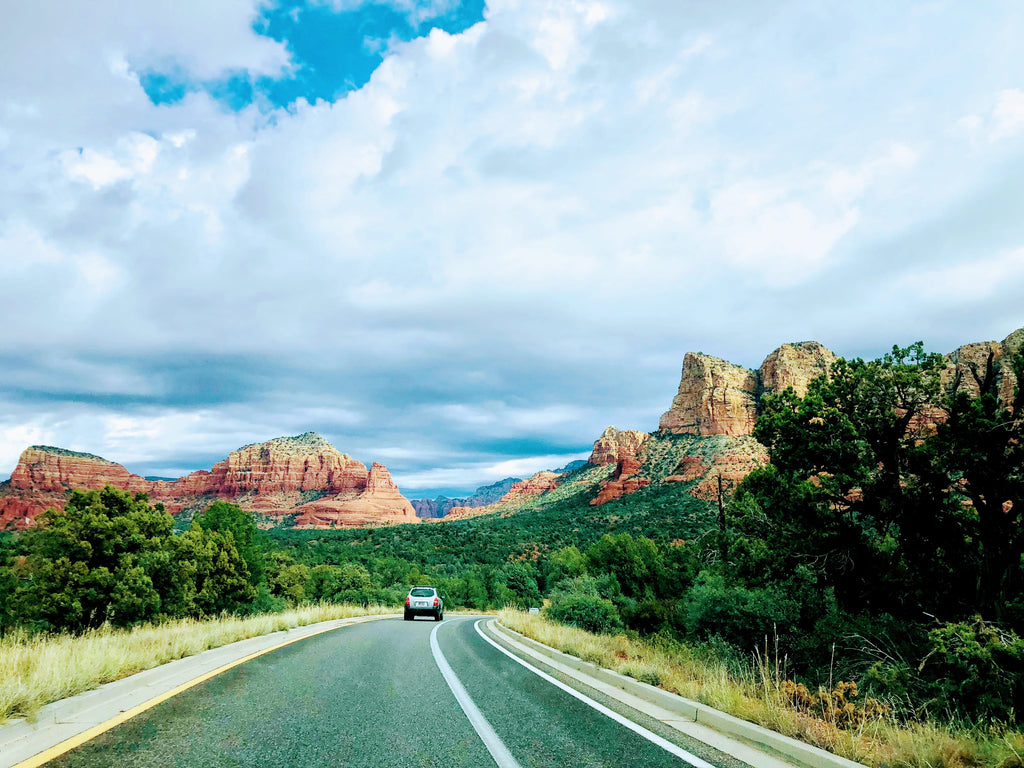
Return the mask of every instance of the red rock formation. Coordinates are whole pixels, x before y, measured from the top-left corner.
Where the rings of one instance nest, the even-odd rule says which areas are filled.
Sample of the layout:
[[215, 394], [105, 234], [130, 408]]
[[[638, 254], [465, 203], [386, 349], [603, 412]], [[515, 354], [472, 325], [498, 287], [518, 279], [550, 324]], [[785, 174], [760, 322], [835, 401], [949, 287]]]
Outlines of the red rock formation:
[[[28, 496], [13, 495], [0, 497], [0, 530], [13, 529], [23, 529], [29, 527], [36, 516], [47, 508], [56, 505], [43, 494]], [[63, 501], [62, 495], [59, 501]]]
[[588, 463], [598, 466], [621, 462], [624, 458], [635, 458], [641, 447], [648, 438], [648, 434], [640, 431], [630, 430], [621, 431], [610, 425], [595, 442]]
[[750, 443], [741, 450], [726, 451], [714, 456], [708, 469], [690, 491], [693, 496], [709, 500], [717, 499], [718, 489], [718, 476], [722, 477], [727, 492], [731, 490], [754, 469], [768, 463], [768, 451], [749, 437]]
[[529, 499], [556, 488], [562, 475], [552, 471], [540, 471], [528, 478], [513, 484], [508, 493], [503, 496], [499, 503], [505, 503]]
[[751, 435], [756, 415], [757, 376], [754, 372], [720, 359], [698, 353], [686, 353], [679, 388], [671, 407], [660, 419], [659, 428], [678, 434], [715, 435]]
[[836, 355], [815, 340], [792, 344], [784, 344], [769, 355], [759, 368], [760, 382], [766, 392], [780, 392], [791, 386], [799, 397], [805, 397], [810, 381], [822, 374], [826, 374], [836, 359]]
[[122, 466], [93, 455], [44, 446], [33, 446], [22, 452], [17, 466], [10, 477], [11, 489], [38, 492], [63, 492], [75, 487], [101, 488], [108, 484], [117, 488], [137, 492], [148, 492], [152, 483], [139, 476], [131, 474]]
[[512, 506], [552, 490], [558, 486], [563, 475], [552, 471], [540, 471], [530, 477], [513, 484], [508, 492], [498, 501], [489, 505], [477, 507], [456, 507], [452, 509], [445, 515], [444, 520], [464, 519], [490, 513], [507, 506]]
[[590, 505], [600, 505], [612, 500], [618, 499], [625, 495], [632, 493], [650, 484], [651, 479], [636, 477], [642, 467], [641, 462], [635, 457], [626, 456], [619, 461], [615, 472], [611, 478], [602, 482], [598, 495], [590, 501]]
[[300, 506], [293, 510], [297, 512], [296, 525], [302, 527], [362, 526], [372, 524], [393, 523], [415, 523], [420, 521], [409, 501], [402, 495], [384, 465], [374, 462], [366, 478], [364, 490], [356, 495], [348, 492]]
[[945, 356], [946, 366], [942, 372], [942, 384], [947, 387], [957, 386], [960, 390], [970, 392], [974, 397], [978, 394], [979, 388], [975, 375], [983, 378], [990, 355], [996, 371], [996, 379], [1000, 400], [1008, 406], [1012, 405], [1017, 379], [1009, 360], [1024, 344], [1024, 329], [1019, 329], [1000, 342], [986, 342], [964, 345]]
[[274, 517], [297, 514], [297, 525], [369, 525], [394, 522], [419, 522], [414, 510], [395, 485], [385, 466], [375, 463], [368, 472], [365, 465], [340, 452], [314, 432], [291, 438], [281, 438], [241, 448], [208, 471], [198, 471], [173, 482], [148, 480], [130, 473], [122, 466], [96, 456], [40, 446], [29, 448], [22, 455], [6, 491], [0, 490], [0, 525], [25, 525], [48, 506], [62, 508], [71, 488], [98, 489], [108, 485], [134, 492], [148, 493], [152, 502], [162, 502], [170, 513], [216, 499], [228, 500], [252, 512]]
[[340, 452], [321, 436], [312, 432], [291, 438], [278, 438], [264, 443], [249, 445], [232, 452], [227, 459], [214, 465], [210, 472], [196, 472], [174, 483], [171, 493], [175, 495], [214, 495], [227, 498], [249, 493], [264, 495], [282, 492], [295, 492], [320, 491], [332, 494], [363, 490], [368, 479], [365, 465]]

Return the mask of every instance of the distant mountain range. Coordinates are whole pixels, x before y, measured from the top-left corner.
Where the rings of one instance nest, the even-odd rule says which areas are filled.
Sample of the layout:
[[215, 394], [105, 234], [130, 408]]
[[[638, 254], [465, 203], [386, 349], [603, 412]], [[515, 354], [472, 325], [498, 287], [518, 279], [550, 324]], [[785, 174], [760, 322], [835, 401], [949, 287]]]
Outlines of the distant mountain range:
[[[590, 458], [556, 470], [539, 472], [527, 479], [509, 478], [480, 488], [468, 498], [405, 499], [384, 466], [374, 462], [370, 468], [341, 452], [313, 431], [242, 447], [211, 468], [176, 480], [139, 477], [128, 472], [123, 466], [94, 455], [47, 446], [31, 446], [23, 452], [10, 480], [0, 484], [0, 527], [26, 527], [46, 507], [62, 507], [73, 488], [100, 489], [106, 485], [146, 494], [174, 514], [194, 514], [216, 499], [228, 500], [254, 513], [264, 525], [292, 525], [305, 528], [358, 527], [442, 519], [452, 520], [494, 513], [509, 513], [572, 497], [582, 497], [590, 505], [600, 505], [653, 485], [685, 483], [694, 497], [711, 500], [715, 496], [718, 478], [734, 483], [767, 460], [767, 452], [752, 436], [762, 396], [791, 387], [801, 396], [813, 378], [828, 371], [837, 356], [816, 341], [781, 345], [754, 371], [702, 353], [685, 354], [677, 393], [653, 433], [609, 427], [595, 442]], [[959, 380], [965, 388], [975, 387], [971, 369], [995, 363], [1000, 396], [1009, 403], [1017, 382], [1011, 367], [998, 362], [1024, 346], [1024, 328], [1002, 340], [964, 345], [945, 356], [944, 381]]]

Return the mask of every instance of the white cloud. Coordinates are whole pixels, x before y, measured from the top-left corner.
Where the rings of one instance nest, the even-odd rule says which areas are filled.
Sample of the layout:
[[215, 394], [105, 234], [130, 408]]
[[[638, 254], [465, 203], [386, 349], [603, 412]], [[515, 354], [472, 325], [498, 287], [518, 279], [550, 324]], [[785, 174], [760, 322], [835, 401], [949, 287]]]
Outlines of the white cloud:
[[418, 489], [430, 489], [443, 487], [469, 489], [492, 483], [510, 477], [526, 478], [539, 471], [558, 469], [575, 460], [587, 460], [590, 452], [569, 454], [556, 454], [526, 457], [493, 463], [482, 462], [455, 467], [437, 468], [419, 472], [392, 473], [396, 483], [407, 496]]
[[[944, 304], [960, 301], [978, 301], [1004, 291], [1008, 286], [1019, 285], [1024, 290], [1024, 246], [986, 258], [943, 266], [933, 269], [923, 269], [904, 276], [899, 287], [899, 293], [908, 296], [921, 297], [930, 302]], [[1015, 329], [1007, 328], [1007, 333]]]
[[1008, 89], [1000, 92], [992, 112], [992, 126], [989, 136], [990, 140], [995, 141], [1014, 136], [1024, 128], [1024, 91], [1013, 89]]
[[0, 475], [12, 471], [16, 466], [21, 453], [28, 447], [32, 445], [43, 445], [51, 443], [56, 432], [51, 428], [35, 423], [23, 423], [10, 426], [0, 426]]
[[[257, 0], [167, 4], [102, 1], [64, 7], [58, 20], [45, 4], [26, 3], [0, 32], [0, 258], [6, 326], [0, 354], [37, 350], [45, 359], [98, 355], [84, 370], [38, 364], [4, 372], [0, 391], [16, 382], [26, 398], [63, 395], [46, 376], [77, 376], [116, 397], [137, 395], [160, 413], [115, 427], [91, 452], [113, 449], [159, 465], [191, 444], [226, 451], [318, 418], [350, 428], [353, 445], [389, 447], [372, 433], [378, 381], [410, 382], [424, 397], [386, 407], [406, 414], [409, 444], [457, 443], [474, 430], [558, 441], [551, 453], [592, 440], [593, 403], [656, 403], [627, 427], [653, 427], [672, 394], [685, 351], [761, 355], [786, 340], [856, 333], [860, 316], [882, 329], [894, 311], [927, 324], [938, 293], [958, 307], [954, 284], [976, 295], [990, 279], [1014, 279], [1024, 228], [1013, 202], [1022, 198], [1018, 136], [1024, 123], [1024, 87], [1002, 73], [1024, 71], [1024, 54], [983, 43], [1023, 25], [1012, 3], [983, 14], [918, 7], [912, 12], [887, 4], [848, 4], [817, 16], [797, 2], [766, 9], [701, 3], [681, 14], [677, 1], [492, 0], [485, 21], [456, 36], [441, 32], [393, 46], [367, 85], [334, 102], [296, 103], [286, 110], [230, 112], [202, 92], [156, 108], [138, 83], [150, 65], [201, 80], [240, 70], [273, 77], [291, 68], [287, 47], [253, 32]], [[253, 363], [293, 358], [290, 389], [245, 427], [246, 414], [211, 409], [199, 420], [163, 414], [164, 384], [133, 370], [143, 354], [237, 356]], [[93, 427], [106, 436], [108, 425], [49, 416], [36, 424], [51, 440], [86, 445]], [[316, 414], [291, 403], [307, 384], [336, 414]], [[963, 320], [974, 328], [1017, 311], [1017, 304]], [[391, 453], [411, 477], [430, 460]], [[395, 2], [409, 12], [437, 13], [447, 5]], [[934, 221], [946, 226], [939, 247], [922, 235]], [[328, 393], [313, 384], [325, 369], [338, 376]], [[891, 28], [915, 29], [893, 47]], [[940, 269], [922, 255], [942, 247]], [[458, 456], [457, 446], [435, 447], [433, 455]], [[898, 298], [877, 286], [907, 286]], [[525, 370], [509, 372], [507, 360], [522, 360]]]

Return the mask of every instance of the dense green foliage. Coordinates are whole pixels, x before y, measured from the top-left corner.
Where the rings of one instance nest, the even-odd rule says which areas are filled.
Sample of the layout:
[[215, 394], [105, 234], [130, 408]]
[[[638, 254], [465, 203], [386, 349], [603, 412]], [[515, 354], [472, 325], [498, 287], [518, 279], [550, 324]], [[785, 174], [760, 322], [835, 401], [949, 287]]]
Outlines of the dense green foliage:
[[[916, 344], [871, 362], [838, 360], [829, 377], [816, 380], [802, 399], [790, 391], [766, 397], [754, 435], [770, 449], [771, 464], [750, 474], [739, 487], [730, 508], [730, 532], [723, 544], [729, 556], [718, 571], [735, 590], [765, 589], [798, 601], [797, 613], [782, 611], [781, 599], [759, 611], [766, 621], [774, 611], [805, 669], [822, 664], [830, 643], [853, 647], [839, 654], [838, 664], [851, 673], [867, 668], [866, 682], [912, 707], [1009, 721], [1024, 703], [1021, 676], [1024, 648], [1018, 635], [1024, 628], [1020, 591], [1024, 583], [1021, 514], [1024, 509], [1024, 395], [1018, 386], [1013, 404], [999, 401], [1000, 366], [1010, 366], [1024, 382], [1024, 353], [961, 369], [961, 376], [943, 382], [944, 361]], [[800, 637], [813, 637], [817, 648], [801, 647]]]
[[166, 618], [206, 616], [246, 608], [256, 596], [245, 562], [239, 555], [232, 534], [205, 529], [197, 524], [182, 535], [173, 535], [173, 518], [159, 506], [150, 506], [146, 497], [106, 487], [103, 491], [73, 492], [64, 511], [46, 510], [35, 527], [26, 531], [7, 549], [0, 577], [5, 587], [3, 622], [39, 629], [81, 631], [107, 622], [121, 627]]
[[555, 491], [499, 513], [461, 520], [366, 529], [258, 531], [250, 514], [220, 501], [197, 513], [187, 531], [177, 531], [160, 506], [112, 489], [73, 494], [65, 512], [48, 511], [33, 530], [0, 538], [0, 626], [79, 630], [105, 622], [123, 625], [171, 617], [265, 610], [319, 600], [400, 606], [410, 584], [439, 586], [450, 608], [543, 607], [549, 618], [593, 631], [656, 634], [742, 656], [769, 645], [787, 659], [787, 672], [814, 687], [831, 679], [856, 681], [863, 690], [892, 702], [906, 717], [945, 715], [1010, 722], [1024, 705], [1024, 571], [1021, 515], [1024, 510], [1024, 396], [1018, 386], [1011, 404], [999, 389], [1010, 366], [1024, 382], [1024, 353], [961, 369], [962, 378], [943, 378], [947, 363], [916, 344], [873, 361], [840, 360], [800, 398], [792, 390], [763, 397], [755, 437], [769, 450], [771, 462], [740, 482], [720, 515], [717, 504], [693, 496], [691, 482], [660, 482], [694, 457], [713, 465], [717, 451], [750, 449], [735, 438], [655, 435], [646, 443], [642, 473], [652, 485], [599, 507], [589, 503], [612, 468], [588, 466], [572, 471]]

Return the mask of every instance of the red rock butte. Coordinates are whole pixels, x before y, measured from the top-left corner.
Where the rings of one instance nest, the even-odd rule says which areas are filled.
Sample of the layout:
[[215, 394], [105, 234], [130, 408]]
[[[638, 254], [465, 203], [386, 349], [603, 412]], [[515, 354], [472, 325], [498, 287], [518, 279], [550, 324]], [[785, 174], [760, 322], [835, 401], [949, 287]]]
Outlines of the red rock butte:
[[394, 483], [386, 467], [375, 462], [369, 470], [362, 463], [340, 452], [319, 434], [309, 432], [295, 437], [285, 437], [242, 447], [207, 471], [198, 471], [174, 481], [151, 480], [129, 473], [123, 466], [94, 455], [45, 446], [32, 446], [23, 452], [8, 484], [0, 485], [0, 527], [25, 527], [47, 507], [62, 508], [71, 489], [100, 489], [107, 485], [128, 491], [148, 493], [152, 502], [162, 502], [169, 512], [199, 511], [215, 500], [229, 501], [269, 519], [281, 521], [292, 516], [297, 527], [314, 528], [420, 522], [413, 508]]

